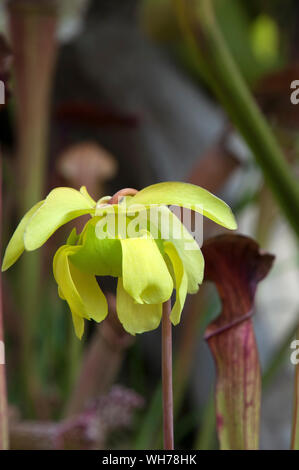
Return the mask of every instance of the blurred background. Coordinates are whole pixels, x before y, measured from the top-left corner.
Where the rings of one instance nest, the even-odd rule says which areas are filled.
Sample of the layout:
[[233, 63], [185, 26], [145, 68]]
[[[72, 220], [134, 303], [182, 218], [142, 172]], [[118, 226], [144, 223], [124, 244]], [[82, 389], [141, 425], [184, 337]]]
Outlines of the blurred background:
[[[272, 165], [261, 164], [261, 148], [254, 144], [254, 123], [246, 122], [247, 108], [233, 109], [238, 97], [221, 92], [225, 78], [218, 57], [205, 53], [205, 27], [200, 14], [200, 0], [191, 0], [189, 13], [202, 55], [195, 55], [178, 1], [157, 0], [12, 0], [0, 3], [0, 78], [6, 85], [5, 104], [0, 107], [0, 130], [3, 202], [2, 219], [2, 251], [6, 245], [21, 216], [55, 186], [86, 187], [96, 200], [123, 187], [141, 188], [155, 182], [176, 180], [198, 184], [223, 198], [232, 208], [238, 219], [239, 232], [255, 238], [262, 248], [276, 255], [275, 267], [259, 288], [256, 302], [255, 327], [264, 377], [261, 440], [261, 449], [287, 449], [290, 441], [294, 368], [289, 362], [290, 345], [299, 317], [299, 265], [298, 240], [288, 214], [279, 203], [279, 189], [268, 183]], [[73, 227], [72, 223], [58, 231], [39, 252], [26, 254], [2, 279], [8, 391], [12, 448], [117, 448], [140, 449], [161, 447], [162, 421], [160, 371], [160, 330], [133, 337], [123, 331], [115, 316], [115, 286], [111, 279], [104, 279], [105, 291], [109, 299], [109, 317], [100, 325], [89, 322], [82, 343], [75, 337], [67, 305], [59, 297], [50, 267], [53, 255]], [[292, 0], [251, 0], [214, 1], [217, 21], [232, 57], [264, 116], [293, 175], [298, 177], [299, 135], [299, 107], [290, 103], [291, 82], [299, 78], [298, 46], [299, 3]], [[199, 293], [188, 298], [180, 325], [174, 329], [175, 443], [179, 449], [218, 449], [213, 402], [214, 363], [203, 337], [206, 326], [220, 312], [220, 302], [214, 287], [205, 283]], [[204, 221], [204, 239], [224, 230]], [[212, 61], [217, 72], [210, 79]]]

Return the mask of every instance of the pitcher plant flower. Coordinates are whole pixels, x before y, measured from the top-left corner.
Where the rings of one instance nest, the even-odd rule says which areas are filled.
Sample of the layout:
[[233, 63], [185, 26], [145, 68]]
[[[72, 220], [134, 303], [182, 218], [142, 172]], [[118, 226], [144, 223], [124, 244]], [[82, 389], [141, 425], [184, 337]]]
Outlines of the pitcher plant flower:
[[[53, 189], [46, 198], [35, 205], [26, 213], [12, 236], [5, 253], [2, 268], [3, 272], [15, 263], [24, 250], [31, 251], [41, 247], [58, 228], [81, 215], [87, 214], [91, 217], [79, 235], [73, 230], [64, 245], [59, 248], [54, 257], [53, 270], [60, 297], [66, 300], [71, 310], [76, 335], [81, 339], [84, 329], [84, 319], [100, 322], [107, 316], [108, 308], [106, 299], [98, 284], [96, 276], [112, 276], [118, 278], [117, 293], [117, 314], [125, 330], [133, 335], [155, 329], [159, 326], [162, 315], [162, 304], [170, 298], [176, 288], [176, 299], [170, 315], [171, 322], [175, 325], [179, 323], [187, 293], [196, 293], [203, 279], [204, 261], [200, 248], [192, 236], [179, 219], [167, 206], [173, 205], [195, 210], [228, 229], [236, 229], [236, 223], [230, 208], [221, 200], [202, 188], [186, 183], [169, 182], [156, 184], [139, 191], [123, 190], [116, 194], [121, 197], [104, 197], [97, 202], [92, 199], [84, 186], [79, 190], [63, 187]], [[117, 234], [108, 230], [111, 225], [118, 227]], [[148, 220], [150, 209], [155, 215]], [[166, 229], [163, 234], [163, 220]]]
[[[177, 325], [180, 320], [187, 293], [196, 293], [203, 279], [204, 269], [204, 259], [198, 243], [169, 206], [186, 208], [200, 214], [229, 229], [236, 229], [236, 221], [229, 207], [221, 200], [202, 188], [189, 184], [177, 182], [164, 182], [147, 187], [140, 191], [126, 188], [111, 196], [104, 197], [95, 202], [83, 186], [79, 191], [65, 187], [53, 189], [46, 198], [27, 212], [16, 229], [6, 249], [2, 267], [3, 272], [13, 265], [25, 250], [30, 251], [40, 248], [58, 228], [81, 215], [90, 215], [89, 219], [79, 235], [74, 228], [64, 245], [59, 248], [54, 257], [53, 264], [54, 277], [58, 285], [59, 296], [67, 302], [70, 308], [76, 334], [80, 338], [84, 334], [84, 319], [100, 322], [109, 314], [107, 302], [95, 276], [112, 276], [118, 279], [116, 301], [116, 309], [118, 317], [125, 330], [133, 335], [156, 329], [162, 320], [162, 371], [164, 448], [170, 450], [174, 448], [173, 429], [172, 362], [172, 333], [171, 324]], [[171, 295], [176, 289], [176, 299], [171, 309]]]

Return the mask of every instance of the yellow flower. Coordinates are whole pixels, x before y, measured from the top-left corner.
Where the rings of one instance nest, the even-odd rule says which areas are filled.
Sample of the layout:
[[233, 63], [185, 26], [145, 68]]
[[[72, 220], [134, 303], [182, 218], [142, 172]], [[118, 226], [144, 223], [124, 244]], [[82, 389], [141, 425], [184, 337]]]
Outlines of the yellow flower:
[[131, 196], [124, 197], [117, 204], [109, 204], [110, 197], [101, 198], [96, 204], [83, 186], [79, 191], [69, 188], [57, 188], [51, 191], [45, 200], [36, 204], [22, 219], [8, 244], [3, 261], [2, 270], [7, 270], [20, 256], [24, 250], [31, 251], [41, 247], [59, 227], [73, 219], [87, 213], [91, 217], [79, 236], [73, 229], [65, 245], [59, 248], [54, 257], [53, 264], [54, 276], [57, 283], [60, 297], [66, 300], [71, 310], [74, 325], [77, 336], [81, 339], [84, 329], [84, 319], [102, 321], [108, 313], [107, 301], [97, 282], [96, 276], [112, 276], [118, 278], [117, 295], [117, 314], [125, 330], [132, 334], [153, 330], [159, 326], [162, 314], [162, 304], [170, 298], [176, 288], [176, 298], [170, 317], [174, 325], [179, 323], [187, 293], [195, 293], [203, 280], [204, 262], [200, 248], [190, 233], [167, 206], [171, 205], [185, 207], [205, 215], [217, 223], [229, 229], [236, 229], [236, 223], [230, 208], [222, 201], [207, 191], [199, 187], [184, 183], [169, 182], [152, 185]]

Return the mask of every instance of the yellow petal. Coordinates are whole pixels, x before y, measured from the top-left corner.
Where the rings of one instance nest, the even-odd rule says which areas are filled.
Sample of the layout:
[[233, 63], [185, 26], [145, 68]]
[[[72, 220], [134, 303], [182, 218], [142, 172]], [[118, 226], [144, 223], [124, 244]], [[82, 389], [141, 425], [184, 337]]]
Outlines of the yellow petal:
[[86, 311], [88, 316], [96, 322], [100, 322], [105, 319], [108, 313], [108, 307], [107, 302], [105, 296], [100, 288], [98, 284], [95, 276], [90, 274], [84, 273], [79, 270], [70, 262], [69, 262], [72, 278], [78, 292], [82, 299]]
[[177, 251], [174, 246], [171, 242], [166, 242], [164, 245], [165, 252], [168, 256], [171, 262], [173, 268], [175, 280], [176, 300], [171, 312], [170, 317], [173, 325], [177, 325], [180, 321], [181, 315], [184, 305], [186, 298], [187, 293], [188, 281], [186, 273], [181, 259]]
[[195, 241], [194, 242], [198, 247], [191, 250], [185, 250], [185, 242], [181, 240], [172, 240], [172, 241], [176, 248], [183, 263], [185, 271], [187, 275], [188, 283], [188, 293], [193, 294], [197, 292], [200, 284], [202, 283], [204, 274], [204, 258], [202, 253]]
[[[204, 259], [200, 247], [189, 232], [181, 222], [178, 217], [166, 208], [170, 212], [170, 217], [172, 230], [169, 239], [175, 247], [183, 263], [188, 281], [188, 293], [195, 294], [198, 290], [198, 285], [202, 283], [204, 275]], [[181, 238], [176, 238], [175, 234], [180, 233], [182, 234]]]
[[155, 304], [164, 302], [170, 298], [173, 288], [173, 282], [165, 262], [154, 240], [150, 238], [131, 238], [120, 240], [122, 247], [122, 261], [123, 283], [124, 288], [131, 297], [138, 303]]
[[39, 248], [60, 226], [81, 215], [95, 212], [94, 211], [94, 204], [78, 191], [71, 188], [56, 188], [50, 192], [44, 202], [31, 218], [25, 229], [24, 240], [25, 249], [30, 251]]
[[131, 334], [141, 333], [155, 329], [159, 326], [162, 315], [162, 304], [153, 305], [145, 304], [136, 304], [131, 296], [124, 290], [122, 278], [119, 277], [117, 289], [117, 315], [125, 330]]
[[81, 340], [84, 332], [84, 319], [81, 317], [73, 313], [72, 314], [72, 318], [75, 331], [76, 335]]
[[[204, 274], [204, 259], [199, 246], [187, 229], [181, 222], [177, 216], [165, 206], [154, 208], [156, 209], [152, 213], [151, 228], [156, 224], [155, 231], [165, 240], [173, 243], [183, 263], [188, 280], [188, 293], [195, 294], [198, 290], [198, 285], [202, 283]], [[163, 230], [162, 223], [166, 224], [166, 230]]]
[[66, 300], [63, 293], [61, 288], [60, 287], [59, 285], [58, 287], [58, 295], [62, 300]]
[[107, 302], [105, 297], [98, 285], [95, 277], [89, 274], [83, 273], [74, 266], [69, 259], [69, 256], [75, 252], [78, 248], [73, 246], [65, 245], [60, 248], [56, 253], [53, 262], [54, 277], [59, 287], [59, 295], [66, 300], [71, 310], [73, 316], [74, 324], [76, 331], [80, 331], [81, 326], [77, 317], [89, 319], [93, 319], [98, 322], [102, 321], [106, 316], [108, 312]]
[[88, 200], [90, 204], [94, 207], [96, 206], [96, 202], [89, 194], [86, 187], [84, 186], [83, 185], [80, 189], [80, 193]]
[[120, 241], [116, 239], [104, 238], [102, 239], [97, 237], [96, 227], [98, 219], [97, 217], [93, 217], [85, 226], [83, 235], [80, 238], [80, 248], [75, 254], [71, 256], [71, 262], [81, 271], [101, 276], [105, 275], [117, 277], [121, 276], [122, 266], [122, 253]]
[[14, 264], [24, 251], [24, 233], [27, 225], [29, 221], [38, 209], [40, 208], [44, 201], [40, 201], [31, 208], [24, 216], [21, 220], [14, 233], [10, 240], [5, 252], [3, 261], [2, 266], [2, 271], [5, 271]]
[[179, 182], [164, 182], [149, 186], [140, 191], [128, 201], [128, 209], [131, 205], [142, 204], [149, 206], [154, 204], [169, 205], [175, 205], [189, 208], [202, 214], [219, 224], [229, 229], [236, 229], [237, 225], [233, 213], [226, 203], [208, 191], [198, 186], [191, 184]]

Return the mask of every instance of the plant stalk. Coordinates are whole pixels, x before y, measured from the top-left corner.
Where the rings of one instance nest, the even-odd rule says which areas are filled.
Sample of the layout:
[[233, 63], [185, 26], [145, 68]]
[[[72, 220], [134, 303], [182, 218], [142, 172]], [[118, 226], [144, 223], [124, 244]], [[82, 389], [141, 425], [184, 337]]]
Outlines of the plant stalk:
[[162, 388], [163, 410], [163, 426], [164, 446], [164, 450], [174, 450], [173, 418], [173, 398], [172, 375], [172, 327], [170, 319], [171, 305], [171, 300], [169, 300], [163, 304], [162, 327]]
[[178, 20], [189, 50], [196, 62], [199, 73], [203, 77], [225, 108], [234, 123], [246, 141], [263, 173], [265, 180], [281, 209], [298, 238], [299, 235], [299, 189], [296, 179], [283, 154], [266, 120], [259, 109], [250, 92], [228, 48], [225, 40], [219, 27], [214, 9], [214, 0], [201, 0], [200, 5], [200, 15], [195, 14], [197, 1], [173, 0], [177, 13]]

